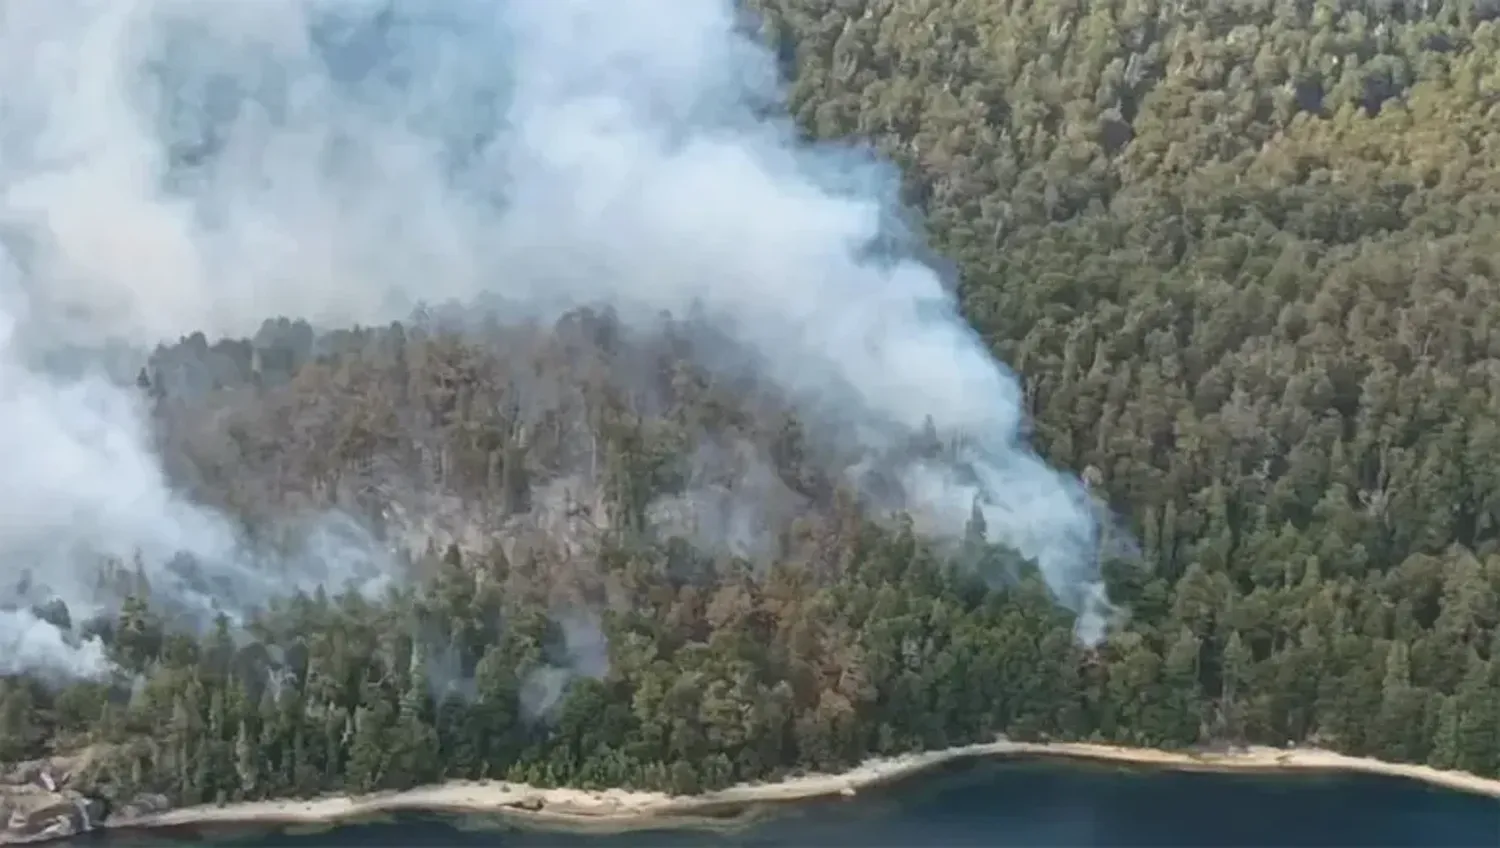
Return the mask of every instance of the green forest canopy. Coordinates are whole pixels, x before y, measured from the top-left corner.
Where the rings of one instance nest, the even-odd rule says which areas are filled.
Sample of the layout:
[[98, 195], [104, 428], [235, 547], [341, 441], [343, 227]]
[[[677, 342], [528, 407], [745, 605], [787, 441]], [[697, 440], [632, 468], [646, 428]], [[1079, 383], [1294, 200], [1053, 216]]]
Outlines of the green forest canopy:
[[[1483, 0], [758, 0], [767, 30], [792, 71], [791, 107], [809, 135], [867, 141], [904, 168], [906, 198], [924, 214], [935, 247], [959, 263], [964, 313], [1023, 379], [1040, 451], [1089, 479], [1140, 542], [1140, 558], [1107, 563], [1111, 596], [1130, 617], [1096, 652], [1084, 649], [1034, 576], [990, 589], [903, 526], [877, 527], [818, 472], [795, 417], [716, 384], [669, 354], [671, 408], [646, 413], [608, 387], [608, 320], [570, 347], [568, 326], [524, 348], [594, 398], [573, 414], [595, 433], [606, 484], [596, 500], [617, 528], [580, 553], [556, 540], [423, 557], [424, 582], [381, 603], [320, 596], [287, 601], [254, 627], [255, 644], [175, 635], [140, 592], [102, 629], [116, 661], [147, 680], [132, 693], [89, 682], [58, 690], [11, 678], [0, 698], [0, 756], [13, 759], [96, 746], [88, 780], [111, 797], [161, 791], [180, 803], [400, 787], [451, 776], [695, 791], [806, 768], [835, 769], [865, 757], [1006, 735], [1179, 747], [1210, 741], [1319, 744], [1352, 753], [1500, 776], [1500, 273], [1500, 4]], [[323, 497], [385, 460], [424, 467], [432, 485], [508, 517], [529, 512], [570, 450], [562, 421], [522, 438], [504, 410], [501, 348], [412, 327], [343, 334], [315, 345], [306, 328], [282, 323], [275, 343], [207, 346], [200, 338], [159, 354], [151, 382], [163, 431], [185, 445], [197, 412], [172, 392], [171, 368], [212, 355], [233, 364], [213, 392], [234, 407], [233, 455], [183, 447], [203, 496], [243, 513], [270, 493]], [[730, 432], [773, 455], [778, 476], [809, 505], [786, 524], [776, 563], [762, 568], [641, 532], [692, 431]], [[539, 669], [576, 666], [567, 628], [548, 615], [562, 593], [582, 608], [610, 608], [594, 624], [608, 640], [608, 672], [578, 673], [541, 717], [528, 715]]]

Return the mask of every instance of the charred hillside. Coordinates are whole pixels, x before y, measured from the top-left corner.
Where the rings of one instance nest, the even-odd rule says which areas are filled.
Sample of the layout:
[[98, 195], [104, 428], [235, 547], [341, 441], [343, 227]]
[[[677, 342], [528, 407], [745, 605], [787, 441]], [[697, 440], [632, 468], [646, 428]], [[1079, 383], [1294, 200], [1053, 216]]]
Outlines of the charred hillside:
[[889, 517], [909, 505], [900, 474], [913, 461], [960, 463], [956, 443], [945, 443], [931, 427], [919, 438], [887, 438], [855, 430], [855, 421], [805, 419], [775, 386], [755, 377], [751, 357], [707, 326], [671, 320], [643, 330], [624, 326], [610, 311], [582, 309], [549, 323], [446, 322], [425, 318], [380, 328], [316, 333], [305, 322], [269, 321], [254, 339], [208, 341], [199, 334], [155, 351], [136, 382], [150, 400], [156, 442], [175, 485], [206, 505], [233, 515], [249, 538], [268, 539], [305, 516], [342, 515], [366, 531], [399, 573], [409, 561], [456, 546], [464, 556], [523, 563], [538, 576], [572, 574], [598, 600], [601, 561], [609, 548], [654, 551], [684, 575], [741, 563], [761, 573], [774, 562], [810, 566], [821, 560], [810, 540], [841, 517]]

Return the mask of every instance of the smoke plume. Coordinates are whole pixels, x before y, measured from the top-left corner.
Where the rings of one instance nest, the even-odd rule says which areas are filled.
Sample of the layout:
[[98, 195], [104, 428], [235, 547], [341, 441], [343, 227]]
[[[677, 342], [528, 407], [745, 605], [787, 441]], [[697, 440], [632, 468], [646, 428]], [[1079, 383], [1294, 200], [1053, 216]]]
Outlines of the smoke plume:
[[545, 663], [529, 672], [523, 680], [519, 695], [519, 703], [522, 717], [528, 721], [546, 720], [562, 701], [570, 684], [579, 678], [604, 679], [610, 670], [607, 641], [598, 619], [590, 614], [574, 611], [555, 616], [552, 620], [561, 638]]
[[[958, 316], [953, 297], [901, 227], [888, 171], [853, 151], [804, 145], [777, 112], [777, 68], [729, 0], [20, 0], [0, 9], [0, 239], [8, 259], [0, 276], [0, 470], [8, 497], [0, 516], [0, 564], [9, 580], [45, 567], [50, 593], [83, 603], [81, 555], [135, 556], [160, 573], [182, 551], [196, 562], [203, 602], [268, 581], [225, 519], [174, 494], [151, 451], [136, 392], [90, 370], [63, 377], [49, 364], [58, 351], [159, 343], [185, 333], [250, 334], [265, 318], [288, 314], [330, 327], [403, 318], [416, 303], [488, 297], [529, 318], [581, 303], [608, 303], [628, 322], [646, 323], [664, 311], [700, 316], [756, 357], [745, 365], [875, 452], [902, 444], [931, 420], [937, 433], [959, 445], [955, 457], [907, 462], [899, 471], [908, 506], [940, 531], [960, 534], [977, 502], [990, 537], [1035, 560], [1059, 600], [1080, 614], [1080, 636], [1098, 639], [1107, 607], [1096, 576], [1097, 527], [1081, 486], [1049, 468], [1024, 445], [1018, 384]], [[52, 626], [27, 615], [0, 616], [0, 637], [29, 647], [0, 654], [13, 667], [97, 660], [91, 647], [31, 629]]]

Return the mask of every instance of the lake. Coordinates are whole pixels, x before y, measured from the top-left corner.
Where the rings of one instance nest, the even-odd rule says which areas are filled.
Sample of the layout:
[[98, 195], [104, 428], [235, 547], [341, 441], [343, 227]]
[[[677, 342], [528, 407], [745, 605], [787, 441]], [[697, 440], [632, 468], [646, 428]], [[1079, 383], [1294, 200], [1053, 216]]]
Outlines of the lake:
[[405, 818], [383, 823], [346, 826], [315, 833], [239, 835], [180, 834], [178, 838], [111, 835], [77, 843], [122, 848], [206, 843], [233, 848], [324, 848], [426, 845], [520, 848], [656, 848], [682, 847], [789, 848], [824, 846], [915, 848], [1081, 846], [1119, 846], [1123, 848], [1281, 846], [1374, 848], [1378, 846], [1500, 846], [1500, 800], [1432, 788], [1411, 781], [1358, 775], [1260, 775], [1184, 773], [1051, 761], [980, 760], [954, 764], [883, 787], [867, 789], [857, 797], [776, 806], [754, 821], [722, 831], [660, 831], [605, 835], [528, 831], [485, 823]]

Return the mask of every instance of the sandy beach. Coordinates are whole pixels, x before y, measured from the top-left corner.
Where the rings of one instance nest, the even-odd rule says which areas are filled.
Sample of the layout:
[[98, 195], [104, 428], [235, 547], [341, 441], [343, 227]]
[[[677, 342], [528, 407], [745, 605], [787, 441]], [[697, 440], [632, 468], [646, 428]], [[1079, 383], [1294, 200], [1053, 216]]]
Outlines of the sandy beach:
[[611, 830], [669, 826], [702, 818], [716, 810], [856, 793], [861, 789], [918, 773], [944, 763], [972, 757], [1036, 756], [1113, 762], [1176, 770], [1278, 772], [1357, 772], [1417, 780], [1439, 787], [1500, 798], [1500, 780], [1459, 772], [1347, 756], [1324, 750], [1255, 747], [1220, 753], [1175, 752], [1090, 743], [1032, 743], [1002, 740], [892, 758], [873, 759], [842, 774], [801, 776], [774, 783], [743, 785], [695, 796], [621, 790], [546, 789], [506, 782], [452, 782], [398, 793], [189, 807], [132, 819], [109, 821], [109, 827], [150, 828], [223, 824], [256, 825], [327, 824], [364, 817], [405, 812], [515, 815], [543, 824], [607, 827]]

